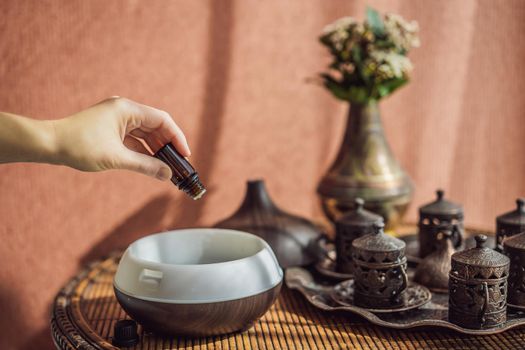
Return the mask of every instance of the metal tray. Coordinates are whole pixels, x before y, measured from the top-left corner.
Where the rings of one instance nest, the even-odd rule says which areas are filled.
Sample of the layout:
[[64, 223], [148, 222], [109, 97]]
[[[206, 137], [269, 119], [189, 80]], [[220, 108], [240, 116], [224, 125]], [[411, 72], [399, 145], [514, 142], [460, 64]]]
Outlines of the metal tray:
[[461, 333], [475, 335], [486, 335], [499, 333], [520, 326], [525, 325], [525, 312], [508, 308], [506, 323], [498, 327], [480, 330], [463, 328], [448, 321], [448, 294], [432, 293], [432, 300], [418, 309], [403, 312], [375, 314], [364, 309], [354, 306], [341, 306], [334, 301], [331, 296], [334, 286], [325, 284], [320, 280], [316, 280], [312, 274], [306, 269], [293, 267], [286, 270], [285, 277], [285, 282], [288, 288], [299, 291], [313, 306], [326, 311], [342, 311], [351, 312], [360, 316], [377, 325], [389, 328], [398, 329], [407, 329], [421, 327], [436, 327], [454, 330]]

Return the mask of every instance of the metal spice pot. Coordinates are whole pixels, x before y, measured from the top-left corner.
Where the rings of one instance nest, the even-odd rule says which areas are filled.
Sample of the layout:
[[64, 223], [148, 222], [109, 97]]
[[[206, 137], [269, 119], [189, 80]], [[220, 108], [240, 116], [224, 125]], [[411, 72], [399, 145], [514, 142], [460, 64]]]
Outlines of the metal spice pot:
[[374, 225], [374, 233], [355, 239], [352, 244], [352, 256], [354, 267], [355, 284], [354, 301], [357, 306], [369, 308], [382, 308], [386, 309], [403, 305], [403, 300], [402, 296], [408, 285], [407, 268], [407, 260], [405, 256], [405, 243], [397, 238], [387, 235], [383, 232], [384, 224], [380, 223]]
[[427, 256], [417, 267], [414, 278], [414, 281], [429, 288], [432, 291], [438, 293], [448, 293], [448, 286], [449, 274], [451, 267], [451, 257], [455, 252], [452, 242], [459, 233], [459, 231], [456, 224], [451, 229], [449, 225], [445, 225], [436, 228], [437, 247], [435, 251]]
[[419, 252], [421, 259], [432, 253], [436, 248], [438, 230], [436, 229], [445, 225], [456, 225], [459, 234], [454, 237], [452, 241], [454, 248], [458, 248], [461, 244], [464, 233], [463, 219], [464, 217], [462, 205], [444, 199], [444, 190], [436, 190], [437, 199], [435, 201], [423, 206], [419, 208], [418, 236], [419, 242]]
[[374, 232], [374, 224], [381, 223], [383, 222], [383, 218], [379, 215], [373, 213], [364, 209], [364, 200], [360, 198], [355, 198], [355, 207], [356, 209], [338, 219], [335, 223], [336, 235], [335, 241], [336, 247], [336, 267], [337, 271], [345, 273], [351, 273], [353, 269], [351, 253], [352, 243], [355, 239]]
[[508, 291], [508, 305], [516, 308], [525, 309], [525, 233], [520, 233], [522, 234], [515, 235], [510, 238], [504, 240], [503, 244], [505, 253], [510, 258], [510, 269], [508, 283], [509, 290]]
[[502, 252], [503, 250], [503, 242], [505, 238], [525, 231], [525, 199], [519, 197], [516, 201], [517, 206], [515, 210], [506, 213], [501, 215], [496, 218], [496, 250]]
[[477, 247], [455, 253], [451, 258], [451, 270], [449, 276], [449, 321], [466, 328], [477, 329], [484, 329], [498, 326], [506, 321], [507, 280], [509, 272], [509, 258], [504, 255], [484, 246], [487, 237], [481, 234], [475, 237]]

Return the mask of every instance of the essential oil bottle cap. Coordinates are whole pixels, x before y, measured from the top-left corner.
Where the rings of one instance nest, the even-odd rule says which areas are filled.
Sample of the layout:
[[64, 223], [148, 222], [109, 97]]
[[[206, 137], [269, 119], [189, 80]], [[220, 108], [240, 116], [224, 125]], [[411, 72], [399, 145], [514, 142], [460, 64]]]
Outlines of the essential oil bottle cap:
[[124, 320], [119, 320], [114, 326], [114, 335], [112, 343], [118, 347], [131, 347], [139, 343], [139, 336], [137, 332], [137, 324], [134, 320], [126, 319]]

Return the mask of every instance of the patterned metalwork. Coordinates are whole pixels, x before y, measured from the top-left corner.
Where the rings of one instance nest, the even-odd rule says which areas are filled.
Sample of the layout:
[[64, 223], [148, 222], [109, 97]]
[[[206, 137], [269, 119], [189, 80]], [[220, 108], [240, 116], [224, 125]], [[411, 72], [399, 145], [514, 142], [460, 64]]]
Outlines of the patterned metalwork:
[[385, 234], [383, 231], [384, 223], [374, 225], [374, 233], [354, 240], [352, 246], [352, 257], [354, 265], [353, 271], [355, 280], [355, 287], [354, 300], [356, 305], [367, 308], [390, 308], [403, 305], [403, 294], [408, 285], [407, 268], [407, 260], [405, 256], [405, 243], [398, 239]]
[[466, 328], [482, 329], [496, 327], [505, 322], [506, 318], [507, 282], [509, 271], [509, 259], [504, 255], [484, 246], [487, 237], [479, 234], [476, 238], [476, 247], [452, 255], [451, 270], [449, 276], [449, 320], [454, 323]]
[[335, 249], [328, 252], [328, 256], [316, 263], [315, 266], [316, 271], [328, 279], [341, 281], [351, 279], [355, 276], [351, 273], [338, 272], [335, 260], [331, 259], [329, 256], [333, 254], [335, 257]]
[[463, 210], [462, 206], [444, 199], [444, 190], [436, 190], [437, 197], [435, 201], [421, 207], [419, 209], [418, 235], [419, 241], [419, 256], [423, 258], [435, 251], [438, 243], [437, 235], [444, 226], [449, 226], [450, 230], [455, 224], [458, 234], [451, 238], [454, 248], [458, 248], [461, 244], [464, 233], [463, 218], [464, 220]]
[[380, 216], [364, 209], [364, 200], [358, 197], [355, 201], [355, 210], [352, 211], [335, 221], [336, 237], [335, 241], [336, 245], [336, 267], [338, 272], [345, 273], [352, 273], [352, 267], [353, 269], [351, 253], [352, 243], [355, 239], [374, 232], [374, 224], [383, 222], [383, 218]]
[[496, 250], [502, 253], [503, 249], [503, 243], [506, 237], [509, 237], [521, 233], [525, 231], [525, 199], [519, 197], [516, 201], [516, 209], [501, 215], [496, 218]]
[[[430, 301], [432, 294], [426, 287], [415, 283], [410, 283], [403, 295], [403, 302], [401, 306], [395, 306], [387, 309], [367, 308], [365, 310], [375, 313], [385, 313], [402, 312], [418, 308]], [[332, 298], [341, 305], [350, 306], [355, 306], [354, 295], [355, 290], [354, 287], [354, 280], [347, 280], [336, 285], [332, 294]]]
[[[401, 313], [373, 313], [363, 308], [355, 306], [342, 306], [332, 299], [334, 287], [326, 284], [323, 280], [316, 280], [310, 272], [302, 268], [286, 269], [285, 282], [288, 288], [294, 289], [300, 292], [308, 302], [317, 308], [329, 312], [346, 312], [343, 316], [350, 318], [353, 313], [374, 324], [382, 327], [381, 332], [388, 331], [384, 328], [391, 328], [397, 333], [404, 329], [410, 329], [410, 333], [405, 333], [409, 339], [412, 334], [417, 334], [418, 329], [427, 329], [424, 334], [428, 340], [434, 335], [442, 334], [447, 339], [438, 349], [523, 349], [525, 323], [525, 313], [509, 309], [507, 313], [507, 318], [505, 322], [492, 328], [476, 329], [466, 328], [448, 321], [448, 296], [444, 294], [438, 294], [432, 293], [431, 301], [417, 309]], [[407, 347], [407, 349], [426, 349], [431, 348], [420, 343]], [[473, 340], [473, 343], [468, 346], [460, 340]], [[508, 339], [516, 336], [517, 340], [515, 344], [510, 343]], [[463, 333], [463, 336], [453, 332], [443, 331], [445, 329]], [[389, 344], [389, 349], [398, 348], [395, 344]], [[496, 337], [488, 335], [506, 332]], [[517, 327], [524, 327], [518, 330], [511, 330]], [[489, 342], [490, 338], [494, 342], [491, 346]], [[476, 335], [485, 335], [480, 338]], [[335, 313], [331, 317], [336, 317]]]
[[384, 134], [379, 111], [377, 104], [358, 105], [352, 104], [349, 115], [344, 138], [336, 158], [320, 182], [317, 189], [325, 215], [332, 221], [353, 209], [355, 198], [364, 198], [367, 208], [383, 217], [388, 228], [392, 229], [399, 225], [404, 214], [411, 200], [413, 189], [413, 184], [410, 178], [393, 155]]
[[510, 258], [510, 266], [508, 282], [508, 299], [507, 299], [509, 306], [520, 308], [525, 308], [525, 233], [521, 233], [503, 241], [505, 254]]

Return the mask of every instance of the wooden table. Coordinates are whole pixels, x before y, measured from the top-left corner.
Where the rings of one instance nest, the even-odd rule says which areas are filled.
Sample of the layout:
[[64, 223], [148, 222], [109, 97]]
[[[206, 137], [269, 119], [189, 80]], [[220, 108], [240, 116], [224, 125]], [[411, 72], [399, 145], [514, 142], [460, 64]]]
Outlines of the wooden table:
[[[390, 330], [374, 326], [353, 315], [322, 312], [310, 305], [296, 292], [283, 288], [282, 293], [273, 307], [250, 329], [242, 333], [204, 338], [160, 337], [145, 333], [139, 328], [141, 340], [133, 349], [377, 349], [515, 349], [525, 349], [525, 330], [515, 329], [500, 334], [488, 336], [468, 336], [448, 331], [429, 329], [409, 331]], [[117, 320], [128, 317], [115, 299], [112, 288], [112, 280], [118, 264], [119, 253], [108, 258], [92, 264], [70, 281], [57, 295], [53, 309], [51, 322], [52, 336], [58, 349], [117, 349], [111, 345], [113, 326]]]

